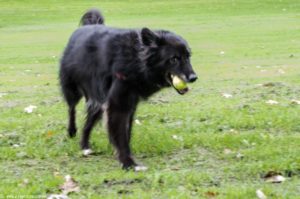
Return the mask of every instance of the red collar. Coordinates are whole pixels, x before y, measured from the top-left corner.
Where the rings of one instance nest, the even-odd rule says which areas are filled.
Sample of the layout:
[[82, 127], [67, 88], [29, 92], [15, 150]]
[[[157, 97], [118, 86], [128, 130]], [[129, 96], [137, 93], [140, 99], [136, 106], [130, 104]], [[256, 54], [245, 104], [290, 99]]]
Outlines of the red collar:
[[118, 72], [114, 75], [118, 78], [116, 79], [125, 80], [127, 79], [126, 76], [119, 72]]

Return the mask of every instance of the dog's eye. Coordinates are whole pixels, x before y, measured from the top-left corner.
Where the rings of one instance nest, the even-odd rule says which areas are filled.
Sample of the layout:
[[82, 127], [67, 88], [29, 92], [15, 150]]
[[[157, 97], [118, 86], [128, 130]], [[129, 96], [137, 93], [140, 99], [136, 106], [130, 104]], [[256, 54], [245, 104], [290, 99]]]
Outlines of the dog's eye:
[[177, 57], [174, 57], [170, 59], [170, 63], [173, 64], [177, 64], [179, 61]]

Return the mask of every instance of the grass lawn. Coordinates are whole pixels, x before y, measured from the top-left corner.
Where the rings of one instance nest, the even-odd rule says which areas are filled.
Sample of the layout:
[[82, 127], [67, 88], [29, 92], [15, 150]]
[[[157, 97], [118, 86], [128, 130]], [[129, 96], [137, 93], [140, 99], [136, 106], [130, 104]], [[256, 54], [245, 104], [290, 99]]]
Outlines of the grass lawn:
[[[131, 1], [100, 1], [16, 0], [14, 1], [0, 1], [0, 198], [16, 196], [23, 197], [44, 196], [60, 193], [59, 187], [63, 184], [65, 175], [71, 175], [78, 183], [81, 192], [68, 194], [72, 198], [230, 198], [256, 198], [256, 190], [261, 189], [268, 198], [300, 198], [300, 105], [292, 104], [291, 99], [300, 100], [300, 0], [233, 0]], [[58, 82], [58, 65], [60, 57], [70, 35], [77, 28], [82, 12], [91, 7], [98, 7], [102, 9], [108, 25], [119, 27], [165, 29], [172, 30], [187, 39], [193, 51], [192, 62], [199, 78], [187, 95], [180, 96], [172, 89], [166, 89], [154, 96], [147, 102], [141, 102], [136, 115], [141, 124], [134, 126], [132, 147], [138, 161], [149, 167], [149, 171], [139, 173], [122, 171], [114, 156], [114, 152], [108, 141], [107, 134], [100, 123], [94, 130], [91, 141], [95, 155], [85, 158], [81, 156], [78, 136], [74, 139], [68, 139], [66, 135], [67, 110], [60, 94]], [[262, 177], [271, 171], [279, 172], [286, 178], [286, 182], [274, 184], [266, 182]], [[84, 102], [78, 106], [78, 125], [82, 128], [84, 117]], [[31, 114], [25, 113], [24, 108], [30, 105], [38, 106]], [[276, 100], [278, 104], [267, 104], [267, 100]], [[224, 93], [232, 95], [231, 99], [224, 97]]]

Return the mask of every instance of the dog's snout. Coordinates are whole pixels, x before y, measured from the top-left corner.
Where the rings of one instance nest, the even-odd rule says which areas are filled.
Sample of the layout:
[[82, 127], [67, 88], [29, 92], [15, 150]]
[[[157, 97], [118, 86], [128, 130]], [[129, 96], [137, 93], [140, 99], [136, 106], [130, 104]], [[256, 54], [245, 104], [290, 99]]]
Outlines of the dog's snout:
[[189, 75], [188, 78], [188, 82], [195, 82], [197, 79], [198, 78], [196, 74], [193, 73]]

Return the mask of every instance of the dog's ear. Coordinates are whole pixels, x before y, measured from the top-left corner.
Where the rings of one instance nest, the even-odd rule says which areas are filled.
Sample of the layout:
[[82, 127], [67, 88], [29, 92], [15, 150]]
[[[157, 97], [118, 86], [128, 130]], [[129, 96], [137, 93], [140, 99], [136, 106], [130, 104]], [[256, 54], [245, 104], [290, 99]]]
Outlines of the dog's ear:
[[154, 32], [147, 28], [143, 28], [141, 32], [142, 40], [143, 44], [147, 46], [156, 46], [157, 44], [158, 37]]

